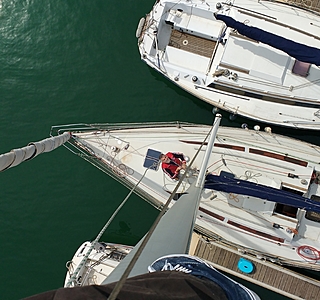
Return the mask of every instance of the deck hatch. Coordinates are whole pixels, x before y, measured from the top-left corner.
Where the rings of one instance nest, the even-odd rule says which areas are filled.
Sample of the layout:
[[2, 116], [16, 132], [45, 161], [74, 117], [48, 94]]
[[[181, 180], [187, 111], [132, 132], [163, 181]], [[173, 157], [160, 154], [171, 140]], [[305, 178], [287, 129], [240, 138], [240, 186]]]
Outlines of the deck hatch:
[[150, 149], [148, 149], [144, 162], [143, 166], [146, 168], [148, 168], [157, 171], [159, 167], [159, 156], [161, 153], [161, 152], [156, 150]]

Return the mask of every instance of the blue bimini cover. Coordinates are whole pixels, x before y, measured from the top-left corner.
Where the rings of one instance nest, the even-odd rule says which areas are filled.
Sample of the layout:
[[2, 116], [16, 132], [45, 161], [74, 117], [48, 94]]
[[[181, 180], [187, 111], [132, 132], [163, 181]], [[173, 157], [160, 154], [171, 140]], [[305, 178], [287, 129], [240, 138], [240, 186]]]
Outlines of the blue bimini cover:
[[228, 16], [216, 14], [216, 19], [224, 22], [227, 26], [235, 29], [241, 34], [256, 41], [258, 41], [271, 46], [277, 49], [281, 50], [285, 52], [292, 57], [302, 62], [310, 63], [315, 65], [320, 66], [320, 49], [301, 44], [255, 27], [248, 26]]
[[208, 189], [219, 191], [244, 195], [251, 196], [270, 201], [283, 204], [316, 212], [320, 213], [320, 203], [304, 197], [291, 193], [287, 191], [278, 189], [247, 181], [235, 178], [232, 174], [223, 172], [220, 176], [210, 174], [206, 176], [205, 184], [204, 187]]

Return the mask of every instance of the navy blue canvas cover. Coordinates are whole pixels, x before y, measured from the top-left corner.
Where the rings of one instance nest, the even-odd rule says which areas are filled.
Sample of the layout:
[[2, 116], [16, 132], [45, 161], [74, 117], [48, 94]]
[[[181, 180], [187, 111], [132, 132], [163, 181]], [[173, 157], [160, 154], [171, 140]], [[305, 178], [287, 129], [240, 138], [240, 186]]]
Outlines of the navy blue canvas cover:
[[315, 65], [320, 66], [320, 49], [301, 44], [285, 38], [252, 26], [248, 26], [243, 23], [239, 22], [228, 16], [218, 14], [215, 19], [223, 21], [228, 27], [236, 29], [239, 33], [252, 39], [269, 45], [277, 49], [281, 50], [285, 52], [292, 57], [302, 62], [310, 63]]
[[[215, 284], [222, 290], [225, 295], [226, 299], [231, 300], [248, 300], [261, 299], [254, 292], [223, 274], [201, 259], [195, 256], [186, 255], [182, 254], [174, 254], [161, 257], [151, 264], [148, 268], [150, 272], [164, 272], [168, 271], [177, 272], [182, 272], [196, 277], [200, 279], [205, 279]], [[215, 299], [221, 299], [218, 297]]]
[[231, 173], [220, 172], [222, 173], [218, 176], [219, 175], [207, 174], [204, 187], [208, 189], [225, 192], [251, 196], [266, 200], [309, 210], [320, 213], [320, 203], [304, 197], [286, 191], [243, 180], [235, 178]]

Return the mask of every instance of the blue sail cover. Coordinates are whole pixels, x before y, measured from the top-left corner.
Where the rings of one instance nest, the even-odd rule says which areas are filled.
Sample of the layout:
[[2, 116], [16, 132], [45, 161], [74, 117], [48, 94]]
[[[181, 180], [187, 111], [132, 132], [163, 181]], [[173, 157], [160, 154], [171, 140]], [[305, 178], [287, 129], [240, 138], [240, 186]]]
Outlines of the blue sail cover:
[[256, 27], [248, 26], [228, 16], [216, 14], [216, 19], [222, 21], [229, 27], [236, 29], [239, 33], [252, 39], [269, 45], [277, 49], [281, 50], [285, 52], [299, 61], [314, 64], [320, 67], [320, 49], [304, 45], [271, 33], [263, 30]]
[[205, 184], [204, 186], [205, 188], [228, 193], [232, 193], [256, 197], [262, 199], [283, 204], [316, 212], [320, 213], [320, 203], [304, 197], [282, 190], [262, 185], [239, 179], [234, 178], [231, 173], [223, 173], [219, 176], [210, 174], [206, 176]]

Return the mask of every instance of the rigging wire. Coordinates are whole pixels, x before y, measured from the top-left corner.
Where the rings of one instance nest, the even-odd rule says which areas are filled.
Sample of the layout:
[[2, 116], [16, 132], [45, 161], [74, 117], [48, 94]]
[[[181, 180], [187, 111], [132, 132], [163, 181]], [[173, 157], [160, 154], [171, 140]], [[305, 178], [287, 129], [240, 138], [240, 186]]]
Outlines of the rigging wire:
[[212, 130], [215, 124], [214, 124], [209, 131], [207, 135], [194, 156], [192, 160], [188, 166], [185, 172], [180, 179], [174, 190], [163, 207], [155, 221], [146, 235], [137, 251], [130, 262], [122, 275], [120, 279], [115, 286], [108, 298], [108, 300], [115, 300], [130, 273], [142, 252], [150, 238], [157, 226], [165, 212], [167, 211], [168, 207], [185, 177], [190, 168], [195, 160], [206, 141]]
[[131, 195], [135, 189], [139, 184], [144, 177], [145, 177], [146, 173], [153, 165], [151, 165], [151, 166], [147, 168], [142, 176], [126, 197], [114, 212], [107, 222], [101, 230], [93, 242], [92, 242], [90, 247], [83, 258], [74, 272], [68, 281], [66, 285], [66, 287], [70, 287], [71, 285], [76, 279], [81, 268], [83, 267], [92, 251], [94, 247], [110, 224]]

